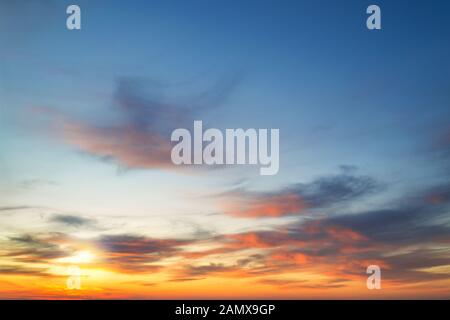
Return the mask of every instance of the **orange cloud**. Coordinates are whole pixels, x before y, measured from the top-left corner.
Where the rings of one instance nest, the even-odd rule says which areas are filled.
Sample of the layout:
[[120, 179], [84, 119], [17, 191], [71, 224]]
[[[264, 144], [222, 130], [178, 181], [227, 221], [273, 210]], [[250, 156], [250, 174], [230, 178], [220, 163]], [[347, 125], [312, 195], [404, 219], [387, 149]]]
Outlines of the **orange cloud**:
[[132, 126], [91, 127], [84, 124], [68, 120], [64, 120], [60, 125], [61, 137], [64, 142], [92, 155], [107, 159], [112, 159], [121, 165], [126, 167], [139, 168], [165, 168], [171, 165], [170, 155], [171, 147], [169, 140], [156, 133], [147, 132], [139, 130]]
[[272, 217], [270, 218], [280, 217], [301, 212], [305, 209], [305, 205], [301, 198], [297, 194], [291, 193], [285, 193], [287, 194], [273, 195], [269, 195], [265, 197], [257, 197], [245, 199], [244, 198], [232, 200], [231, 198], [231, 203], [228, 201], [224, 204], [225, 212], [231, 216], [252, 218], [261, 217]]

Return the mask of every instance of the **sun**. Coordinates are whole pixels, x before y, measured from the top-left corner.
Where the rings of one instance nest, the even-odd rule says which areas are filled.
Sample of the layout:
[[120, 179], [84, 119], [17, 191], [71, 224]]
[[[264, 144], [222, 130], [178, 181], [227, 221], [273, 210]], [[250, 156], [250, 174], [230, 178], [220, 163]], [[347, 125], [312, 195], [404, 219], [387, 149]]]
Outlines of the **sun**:
[[95, 258], [93, 254], [89, 251], [85, 250], [83, 251], [79, 251], [73, 255], [69, 257], [62, 258], [58, 261], [64, 263], [83, 264], [92, 263]]

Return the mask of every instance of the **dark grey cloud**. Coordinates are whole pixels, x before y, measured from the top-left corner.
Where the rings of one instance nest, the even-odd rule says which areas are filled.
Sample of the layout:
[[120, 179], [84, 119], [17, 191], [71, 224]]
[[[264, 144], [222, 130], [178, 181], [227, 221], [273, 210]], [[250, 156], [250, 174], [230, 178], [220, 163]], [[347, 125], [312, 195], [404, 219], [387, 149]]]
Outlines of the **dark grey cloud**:
[[[349, 167], [341, 168], [342, 173], [327, 176], [319, 177], [308, 183], [300, 183], [294, 184], [280, 190], [269, 192], [252, 192], [243, 188], [239, 188], [234, 190], [220, 195], [225, 198], [226, 205], [232, 208], [227, 210], [227, 214], [239, 217], [250, 217], [252, 218], [285, 216], [303, 214], [308, 210], [321, 209], [330, 209], [340, 205], [347, 204], [378, 192], [384, 190], [384, 185], [372, 177], [364, 175], [356, 175], [355, 168]], [[233, 201], [236, 202], [233, 206]]]
[[443, 185], [431, 188], [413, 195], [409, 195], [398, 200], [388, 208], [384, 209], [373, 210], [356, 214], [339, 216], [330, 218], [327, 223], [348, 227], [361, 233], [375, 241], [384, 242], [390, 242], [410, 244], [419, 244], [429, 242], [441, 242], [450, 241], [450, 185]]
[[29, 209], [34, 207], [26, 206], [6, 206], [4, 207], [0, 207], [0, 211], [15, 211]]
[[324, 280], [320, 283], [315, 283], [311, 281], [300, 279], [276, 279], [267, 278], [256, 281], [259, 283], [275, 286], [282, 288], [288, 289], [299, 288], [318, 289], [329, 288], [338, 288], [345, 287], [349, 279], [338, 279]]
[[106, 235], [101, 237], [96, 243], [104, 252], [106, 260], [114, 267], [121, 270], [136, 272], [149, 272], [159, 270], [160, 266], [153, 264], [176, 254], [177, 254], [182, 246], [192, 243], [192, 240], [166, 239], [149, 238], [149, 237], [126, 234], [120, 235]]
[[94, 220], [86, 218], [79, 216], [63, 214], [56, 214], [52, 216], [51, 215], [50, 221], [65, 225], [77, 227], [86, 226], [90, 226], [94, 224], [95, 222]]
[[37, 263], [47, 262], [48, 260], [70, 256], [74, 251], [67, 247], [63, 247], [59, 244], [66, 236], [61, 233], [50, 233], [46, 234], [25, 234], [9, 237], [4, 244], [4, 246], [7, 250], [4, 255], [12, 258], [16, 261], [24, 262]]
[[420, 249], [412, 250], [406, 253], [398, 254], [384, 257], [384, 260], [390, 267], [383, 271], [383, 278], [403, 282], [422, 282], [450, 278], [450, 272], [445, 270], [438, 272], [436, 270], [433, 272], [427, 272], [426, 269], [440, 267], [448, 267], [450, 264], [450, 253], [448, 249]]
[[113, 104], [116, 109], [120, 111], [123, 117], [123, 122], [140, 130], [158, 133], [169, 137], [172, 130], [181, 126], [188, 126], [195, 116], [199, 116], [200, 112], [220, 106], [229, 96], [241, 80], [241, 74], [234, 74], [223, 78], [199, 94], [194, 95], [185, 101], [171, 102], [165, 97], [164, 90], [166, 86], [157, 81], [151, 81], [138, 78], [126, 77], [117, 78], [116, 89], [113, 96]]
[[98, 242], [100, 246], [109, 252], [116, 253], [144, 254], [153, 253], [162, 253], [177, 250], [178, 247], [191, 243], [191, 240], [165, 239], [160, 239], [134, 235], [125, 234], [123, 235], [108, 235], [102, 236]]
[[[113, 104], [121, 113], [123, 117], [123, 122], [139, 130], [156, 132], [163, 135], [168, 135], [170, 130], [183, 124], [186, 118], [186, 115], [190, 115], [191, 110], [178, 106], [173, 105], [165, 101], [162, 95], [161, 87], [153, 84], [145, 90], [146, 87], [141, 79], [123, 77], [117, 79], [116, 88], [113, 98]], [[158, 92], [154, 92], [156, 88]]]
[[19, 183], [19, 187], [25, 189], [29, 190], [32, 189], [42, 186], [56, 186], [59, 184], [54, 181], [45, 179], [26, 179], [28, 180], [24, 180]]
[[233, 271], [238, 269], [234, 266], [227, 266], [223, 264], [211, 263], [207, 265], [195, 266], [189, 265], [187, 266], [183, 269], [182, 273], [184, 277], [202, 277], [208, 275], [222, 273]]
[[22, 266], [12, 265], [0, 265], [0, 274], [7, 275], [15, 275], [28, 276], [49, 277], [53, 277], [55, 276], [48, 273], [47, 274], [47, 269], [43, 268], [31, 268]]
[[287, 189], [299, 195], [309, 207], [316, 208], [321, 208], [338, 204], [347, 201], [354, 200], [366, 195], [372, 194], [378, 191], [382, 190], [382, 184], [372, 177], [363, 175], [357, 175], [346, 173], [322, 177], [321, 177], [309, 183], [303, 184], [304, 183], [297, 184]]

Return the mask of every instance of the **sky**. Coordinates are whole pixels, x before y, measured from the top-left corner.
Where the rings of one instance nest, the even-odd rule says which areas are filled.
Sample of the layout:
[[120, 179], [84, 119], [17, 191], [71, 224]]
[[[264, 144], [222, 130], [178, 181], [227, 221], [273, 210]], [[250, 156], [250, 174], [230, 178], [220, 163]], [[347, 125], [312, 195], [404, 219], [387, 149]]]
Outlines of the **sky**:
[[[105, 298], [150, 299], [242, 298], [335, 299], [450, 298], [450, 273], [450, 34], [448, 1], [253, 1], [0, 1], [0, 298], [87, 299]], [[203, 166], [175, 166], [171, 161], [171, 132], [177, 128], [193, 129], [193, 120], [202, 120], [204, 128], [276, 128], [280, 130], [280, 167], [277, 175], [261, 176], [256, 165]], [[81, 30], [66, 29], [66, 7], [76, 3], [81, 9]], [[381, 9], [382, 30], [367, 30], [367, 7], [375, 2]], [[380, 266], [382, 289], [370, 291], [366, 285], [368, 265]], [[76, 266], [80, 288], [68, 286]]]

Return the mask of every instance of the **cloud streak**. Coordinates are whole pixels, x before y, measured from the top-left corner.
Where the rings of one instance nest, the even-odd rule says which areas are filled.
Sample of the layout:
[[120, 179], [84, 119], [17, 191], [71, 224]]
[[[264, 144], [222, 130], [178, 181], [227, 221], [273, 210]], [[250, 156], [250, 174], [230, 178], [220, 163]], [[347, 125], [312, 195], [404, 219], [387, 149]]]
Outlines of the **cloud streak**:
[[94, 224], [94, 220], [78, 216], [65, 214], [55, 214], [49, 219], [51, 222], [55, 222], [64, 225], [76, 227], [87, 226]]

